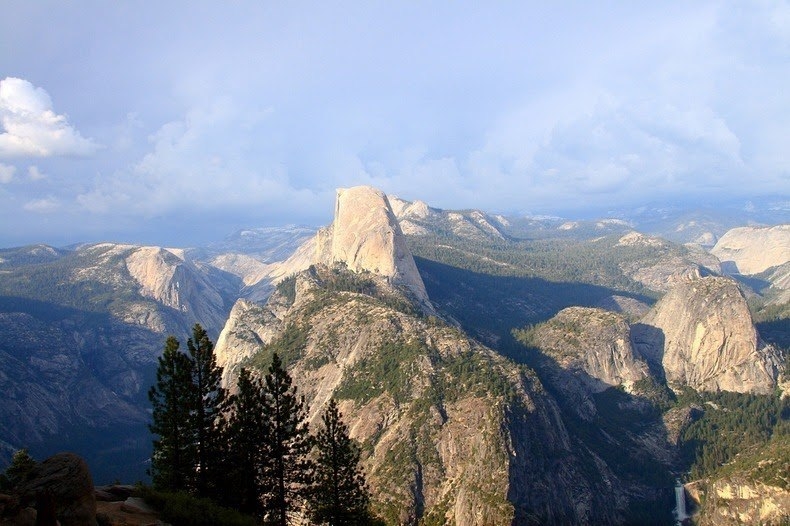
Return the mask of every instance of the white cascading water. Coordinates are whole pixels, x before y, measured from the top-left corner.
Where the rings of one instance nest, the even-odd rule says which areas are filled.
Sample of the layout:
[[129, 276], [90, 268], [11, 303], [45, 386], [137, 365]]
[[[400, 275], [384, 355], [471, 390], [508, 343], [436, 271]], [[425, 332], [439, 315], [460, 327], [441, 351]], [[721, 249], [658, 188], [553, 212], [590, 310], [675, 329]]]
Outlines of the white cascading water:
[[676, 506], [675, 513], [677, 521], [677, 524], [682, 524], [680, 523], [689, 517], [686, 513], [685, 498], [685, 494], [684, 487], [680, 480], [676, 480], [675, 492], [676, 502]]

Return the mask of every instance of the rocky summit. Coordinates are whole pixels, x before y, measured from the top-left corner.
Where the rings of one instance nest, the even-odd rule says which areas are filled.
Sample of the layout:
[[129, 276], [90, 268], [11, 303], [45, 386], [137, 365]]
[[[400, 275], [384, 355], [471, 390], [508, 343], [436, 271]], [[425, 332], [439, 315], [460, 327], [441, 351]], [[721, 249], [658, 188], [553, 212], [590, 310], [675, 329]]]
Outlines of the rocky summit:
[[369, 272], [385, 277], [394, 285], [403, 287], [423, 309], [433, 311], [423, 282], [387, 196], [381, 191], [369, 186], [358, 186], [346, 189], [338, 189], [333, 224], [320, 230], [315, 237], [298, 249], [273, 275], [280, 279], [305, 269], [312, 264], [334, 265], [341, 264], [353, 272]]
[[761, 341], [753, 323], [746, 300], [735, 281], [725, 277], [709, 276], [705, 277], [693, 272], [682, 280], [655, 305], [636, 328], [635, 339], [640, 350], [649, 360], [660, 367], [670, 385], [690, 387], [697, 390], [769, 393], [776, 387], [779, 359], [775, 349]]
[[590, 392], [600, 392], [610, 387], [622, 387], [629, 392], [633, 392], [635, 384], [649, 375], [648, 365], [633, 349], [630, 328], [625, 318], [621, 314], [593, 308], [571, 307], [561, 311], [553, 318], [536, 329], [532, 342], [563, 369], [570, 371], [577, 380], [584, 382]]

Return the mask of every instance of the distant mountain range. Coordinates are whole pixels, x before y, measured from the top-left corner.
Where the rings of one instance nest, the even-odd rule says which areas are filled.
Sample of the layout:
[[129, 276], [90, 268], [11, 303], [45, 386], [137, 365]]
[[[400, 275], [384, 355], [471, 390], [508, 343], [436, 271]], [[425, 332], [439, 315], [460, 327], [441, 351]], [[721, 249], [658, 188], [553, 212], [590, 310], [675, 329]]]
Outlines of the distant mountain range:
[[[376, 511], [390, 524], [568, 524], [672, 523], [674, 478], [703, 460], [702, 450], [689, 453], [691, 432], [715, 415], [703, 401], [727, 391], [736, 400], [765, 399], [780, 405], [780, 393], [787, 392], [786, 357], [790, 342], [790, 224], [755, 226], [752, 218], [787, 218], [786, 212], [746, 210], [739, 221], [729, 213], [674, 214], [657, 210], [591, 221], [491, 215], [479, 210], [447, 211], [389, 196], [367, 186], [339, 190], [334, 223], [324, 228], [292, 227], [242, 230], [208, 247], [170, 248], [101, 243], [60, 249], [41, 245], [0, 250], [0, 386], [6, 395], [0, 405], [0, 451], [6, 461], [14, 450], [26, 446], [37, 456], [68, 448], [86, 456], [98, 481], [143, 478], [150, 449], [147, 393], [166, 335], [184, 338], [195, 321], [202, 324], [215, 342], [229, 388], [241, 366], [264, 370], [273, 352], [280, 353], [309, 405], [314, 422], [331, 396], [336, 397], [362, 450]], [[781, 430], [790, 408], [774, 419], [774, 442], [755, 442], [752, 462], [772, 463], [790, 450]], [[789, 488], [763, 474], [737, 482], [753, 493], [751, 499], [770, 498], [781, 503]], [[710, 479], [694, 487], [703, 492], [725, 476], [709, 470]], [[777, 518], [790, 511], [780, 503]]]

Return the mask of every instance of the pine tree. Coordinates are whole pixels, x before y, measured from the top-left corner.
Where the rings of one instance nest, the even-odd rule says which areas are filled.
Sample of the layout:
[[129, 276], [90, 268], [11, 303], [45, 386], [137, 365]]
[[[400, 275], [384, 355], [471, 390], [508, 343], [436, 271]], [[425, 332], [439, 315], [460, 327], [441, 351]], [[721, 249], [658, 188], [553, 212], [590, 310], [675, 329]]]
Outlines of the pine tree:
[[216, 497], [221, 489], [217, 487], [216, 482], [221, 479], [221, 464], [225, 452], [221, 438], [224, 425], [224, 414], [227, 408], [227, 391], [221, 386], [222, 368], [217, 366], [213, 345], [206, 332], [198, 323], [193, 326], [193, 336], [187, 342], [191, 367], [191, 380], [194, 399], [191, 405], [193, 407], [191, 424], [196, 458], [196, 488], [198, 496], [209, 497]]
[[221, 480], [221, 460], [226, 451], [222, 439], [222, 431], [224, 427], [224, 414], [227, 404], [227, 392], [221, 385], [222, 369], [217, 366], [212, 344], [204, 329], [198, 324], [194, 324], [192, 337], [187, 342], [188, 354], [179, 350], [180, 344], [174, 336], [167, 337], [164, 353], [158, 360], [157, 383], [149, 390], [149, 398], [153, 407], [153, 423], [148, 427], [157, 437], [154, 441], [151, 474], [156, 488], [170, 490], [184, 490], [203, 496], [217, 497], [219, 492], [217, 481]]
[[267, 448], [268, 422], [264, 415], [265, 410], [263, 381], [259, 378], [253, 377], [248, 369], [242, 368], [239, 375], [236, 394], [231, 397], [231, 409], [227, 429], [228, 454], [227, 459], [228, 495], [225, 503], [243, 512], [261, 517], [263, 513], [261, 498], [263, 491], [262, 473], [269, 457]]
[[26, 481], [37, 464], [34, 459], [29, 455], [27, 449], [22, 449], [15, 452], [12, 458], [11, 464], [7, 468], [4, 473], [0, 475], [0, 489], [6, 491], [13, 490], [22, 483]]
[[317, 455], [313, 487], [311, 491], [310, 506], [310, 517], [315, 524], [325, 524], [330, 526], [370, 524], [371, 520], [368, 510], [369, 502], [369, 494], [366, 487], [364, 475], [359, 465], [360, 448], [349, 436], [347, 427], [343, 421], [335, 400], [331, 399], [322, 416], [323, 427], [316, 436]]
[[180, 343], [175, 337], [171, 336], [166, 339], [164, 352], [158, 360], [157, 377], [156, 383], [149, 391], [148, 396], [153, 408], [153, 422], [149, 427], [150, 431], [157, 436], [153, 443], [154, 450], [150, 472], [155, 487], [166, 490], [191, 490], [194, 480], [195, 455], [191, 415], [193, 408], [191, 365], [186, 355], [179, 350]]
[[292, 379], [284, 369], [279, 356], [275, 353], [265, 379], [264, 392], [265, 413], [268, 423], [267, 451], [269, 458], [263, 472], [263, 502], [266, 523], [281, 526], [286, 526], [289, 513], [302, 506], [309, 490], [312, 472], [312, 464], [308, 457], [311, 447], [311, 439], [306, 421], [306, 411], [303, 399], [297, 397], [297, 389], [292, 384]]

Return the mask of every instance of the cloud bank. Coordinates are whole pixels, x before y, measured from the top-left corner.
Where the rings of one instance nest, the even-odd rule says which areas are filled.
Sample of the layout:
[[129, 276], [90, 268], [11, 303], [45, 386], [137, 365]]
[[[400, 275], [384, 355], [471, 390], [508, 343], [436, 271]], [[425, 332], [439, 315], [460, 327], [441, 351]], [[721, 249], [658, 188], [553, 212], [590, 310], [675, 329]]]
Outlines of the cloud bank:
[[35, 87], [29, 82], [21, 78], [7, 77], [0, 81], [0, 125], [3, 131], [0, 135], [0, 158], [70, 156], [88, 156], [94, 154], [99, 147], [92, 139], [86, 139], [68, 123], [66, 116], [57, 114], [53, 111], [51, 99], [45, 90]]
[[14, 73], [1, 82], [0, 120], [0, 240], [24, 231], [52, 232], [69, 223], [72, 241], [124, 231], [132, 241], [167, 235], [173, 245], [192, 232], [229, 232], [240, 227], [292, 223], [323, 224], [330, 219], [335, 188], [367, 183], [407, 199], [421, 199], [441, 208], [480, 208], [491, 212], [552, 214], [579, 217], [649, 204], [712, 203], [790, 193], [790, 99], [782, 88], [790, 83], [790, 6], [782, 1], [733, 2], [726, 0], [608, 3], [517, 3], [494, 7], [476, 2], [312, 4], [307, 18], [304, 5], [243, 1], [195, 9], [191, 2], [177, 0], [162, 5], [142, 4], [131, 10], [116, 3], [17, 3], [10, 17], [0, 18], [0, 47], [19, 51], [0, 55], [0, 71]]

